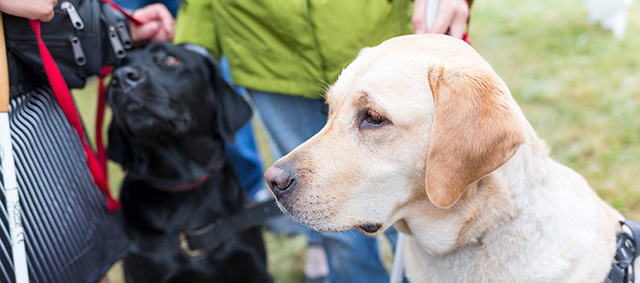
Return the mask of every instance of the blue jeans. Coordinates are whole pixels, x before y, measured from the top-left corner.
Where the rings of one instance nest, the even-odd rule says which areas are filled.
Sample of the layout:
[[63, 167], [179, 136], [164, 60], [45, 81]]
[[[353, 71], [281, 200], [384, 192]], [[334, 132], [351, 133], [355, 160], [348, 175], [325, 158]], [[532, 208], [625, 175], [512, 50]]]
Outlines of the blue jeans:
[[242, 185], [245, 189], [252, 200], [257, 201], [255, 197], [258, 192], [264, 188], [263, 181], [261, 159], [256, 147], [253, 134], [253, 128], [251, 123], [248, 123], [236, 132], [234, 143], [225, 143], [227, 156], [238, 176]]
[[[289, 152], [319, 131], [327, 121], [327, 106], [322, 99], [310, 99], [297, 96], [286, 95], [249, 90], [265, 128], [270, 135], [272, 151], [276, 159]], [[389, 277], [381, 261], [376, 238], [367, 236], [358, 230], [350, 230], [342, 233], [322, 233], [311, 231], [309, 235], [310, 241], [319, 241], [326, 250], [329, 267], [329, 282], [334, 283], [342, 282], [349, 283], [356, 283], [361, 282], [366, 283], [389, 282]], [[389, 239], [395, 239], [395, 230], [390, 229]]]
[[[226, 147], [227, 155], [243, 186], [252, 200], [256, 200], [256, 194], [263, 189], [262, 174], [262, 160], [256, 146], [253, 131], [253, 127], [250, 121], [236, 132], [234, 143], [225, 143]], [[219, 64], [223, 77], [229, 84], [233, 86], [233, 82], [230, 74], [228, 62], [225, 56], [221, 56]], [[246, 95], [247, 91], [243, 88], [234, 86], [236, 90], [239, 94], [248, 98]]]

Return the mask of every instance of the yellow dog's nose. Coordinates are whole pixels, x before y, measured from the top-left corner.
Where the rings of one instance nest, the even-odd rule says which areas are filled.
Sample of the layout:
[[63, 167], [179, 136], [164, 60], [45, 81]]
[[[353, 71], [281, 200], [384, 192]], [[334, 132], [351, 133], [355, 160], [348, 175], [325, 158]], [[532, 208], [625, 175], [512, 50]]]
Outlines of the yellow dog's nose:
[[264, 177], [272, 191], [276, 196], [279, 196], [290, 188], [294, 180], [288, 170], [277, 167], [275, 165], [268, 168], [264, 173]]

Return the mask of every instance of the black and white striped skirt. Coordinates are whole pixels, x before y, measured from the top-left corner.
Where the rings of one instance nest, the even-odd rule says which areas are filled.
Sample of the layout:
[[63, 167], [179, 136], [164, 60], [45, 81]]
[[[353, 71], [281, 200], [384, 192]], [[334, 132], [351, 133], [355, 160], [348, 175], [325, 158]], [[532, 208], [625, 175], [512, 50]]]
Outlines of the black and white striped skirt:
[[[107, 210], [105, 197], [95, 185], [87, 165], [82, 144], [77, 134], [69, 124], [50, 90], [39, 89], [10, 100], [10, 123], [17, 178], [23, 215], [23, 223], [26, 235], [26, 249], [31, 282], [97, 282], [115, 261], [124, 255], [126, 246], [126, 237], [121, 226], [118, 213], [112, 213]], [[0, 216], [1, 220], [0, 235], [0, 282], [14, 282], [8, 226], [3, 187], [0, 183]]]

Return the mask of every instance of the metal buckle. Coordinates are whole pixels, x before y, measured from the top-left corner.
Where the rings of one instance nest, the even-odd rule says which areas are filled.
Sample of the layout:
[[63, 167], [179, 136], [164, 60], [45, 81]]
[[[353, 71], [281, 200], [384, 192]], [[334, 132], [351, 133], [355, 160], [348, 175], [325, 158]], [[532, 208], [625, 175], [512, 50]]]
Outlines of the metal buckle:
[[195, 257], [203, 254], [206, 252], [202, 249], [192, 250], [186, 237], [186, 233], [182, 232], [178, 235], [180, 250], [185, 254], [190, 257]]

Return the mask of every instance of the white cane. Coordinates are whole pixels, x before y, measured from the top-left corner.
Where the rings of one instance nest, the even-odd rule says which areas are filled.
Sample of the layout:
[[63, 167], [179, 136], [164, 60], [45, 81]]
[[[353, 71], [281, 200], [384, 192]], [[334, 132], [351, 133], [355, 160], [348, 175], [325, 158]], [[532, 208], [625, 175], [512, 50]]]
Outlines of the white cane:
[[4, 190], [6, 202], [5, 207], [7, 211], [9, 227], [13, 261], [16, 283], [25, 283], [29, 282], [29, 278], [25, 248], [25, 236], [22, 224], [21, 210], [12, 148], [9, 121], [9, 80], [4, 31], [4, 26], [2, 20], [2, 15], [0, 12], [0, 156], [2, 167], [4, 186]]
[[404, 260], [403, 262], [404, 254], [404, 247], [406, 235], [398, 231], [397, 233], [396, 248], [395, 246], [394, 257], [391, 272], [390, 279], [390, 283], [402, 283], [404, 276]]

